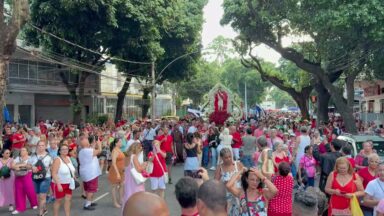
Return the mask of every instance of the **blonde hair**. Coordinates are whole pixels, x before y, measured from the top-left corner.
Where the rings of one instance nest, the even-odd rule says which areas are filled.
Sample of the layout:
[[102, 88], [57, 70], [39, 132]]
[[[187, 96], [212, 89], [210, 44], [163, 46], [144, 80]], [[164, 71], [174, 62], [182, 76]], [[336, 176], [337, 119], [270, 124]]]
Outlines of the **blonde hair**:
[[129, 157], [135, 154], [137, 154], [141, 151], [139, 150], [143, 150], [141, 148], [141, 143], [139, 142], [134, 142], [128, 149], [126, 153], [127, 157]]
[[353, 168], [351, 164], [347, 158], [345, 157], [341, 157], [337, 159], [335, 163], [334, 171], [337, 172], [339, 171], [337, 169], [339, 165], [344, 163], [348, 165], [348, 173], [352, 175], [354, 172]]
[[368, 161], [370, 161], [374, 159], [380, 159], [379, 155], [377, 153], [373, 153], [368, 156]]
[[155, 146], [160, 146], [161, 142], [157, 140], [155, 140], [151, 143]]

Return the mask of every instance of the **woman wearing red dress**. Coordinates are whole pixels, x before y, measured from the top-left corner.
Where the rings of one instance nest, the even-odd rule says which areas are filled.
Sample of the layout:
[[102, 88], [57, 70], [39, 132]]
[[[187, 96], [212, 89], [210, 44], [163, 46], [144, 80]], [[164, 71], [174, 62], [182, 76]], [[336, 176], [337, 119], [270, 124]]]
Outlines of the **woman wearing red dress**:
[[272, 158], [274, 165], [274, 172], [277, 173], [278, 171], [278, 167], [281, 162], [285, 162], [289, 163], [289, 157], [288, 157], [283, 149], [283, 143], [281, 142], [276, 142], [275, 145], [276, 150], [272, 153]]
[[351, 215], [350, 206], [350, 199], [354, 196], [359, 197], [364, 196], [364, 191], [362, 183], [360, 179], [354, 172], [352, 167], [347, 158], [341, 157], [336, 160], [335, 168], [334, 171], [329, 174], [327, 181], [325, 191], [327, 194], [331, 195], [330, 200], [328, 211], [328, 216], [337, 215]]
[[281, 162], [278, 167], [278, 172], [276, 175], [272, 175], [272, 182], [275, 186], [277, 188], [278, 192], [276, 196], [269, 200], [268, 216], [292, 216], [292, 196], [293, 192], [294, 180], [290, 173], [291, 169], [289, 163]]

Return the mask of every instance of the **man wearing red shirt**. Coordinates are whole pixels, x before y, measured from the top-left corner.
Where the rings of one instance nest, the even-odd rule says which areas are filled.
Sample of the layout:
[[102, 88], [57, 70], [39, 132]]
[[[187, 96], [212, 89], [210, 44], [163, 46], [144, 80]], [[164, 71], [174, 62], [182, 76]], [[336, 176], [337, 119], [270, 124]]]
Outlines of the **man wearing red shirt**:
[[20, 150], [25, 145], [26, 141], [26, 139], [24, 135], [23, 134], [23, 128], [19, 128], [17, 132], [12, 135], [12, 151], [13, 157], [15, 157], [19, 156]]
[[160, 141], [161, 143], [160, 147], [162, 151], [163, 151], [166, 153], [166, 157], [165, 159], [168, 171], [169, 180], [169, 184], [172, 184], [171, 179], [171, 169], [173, 157], [173, 137], [170, 135], [169, 134], [168, 128], [165, 127], [159, 130], [163, 131], [162, 132], [162, 134], [156, 138], [156, 139]]
[[235, 126], [231, 126], [230, 129], [230, 133], [232, 136], [232, 148], [233, 152], [234, 160], [239, 160], [240, 158], [240, 149], [242, 145], [242, 143], [241, 134], [237, 131]]

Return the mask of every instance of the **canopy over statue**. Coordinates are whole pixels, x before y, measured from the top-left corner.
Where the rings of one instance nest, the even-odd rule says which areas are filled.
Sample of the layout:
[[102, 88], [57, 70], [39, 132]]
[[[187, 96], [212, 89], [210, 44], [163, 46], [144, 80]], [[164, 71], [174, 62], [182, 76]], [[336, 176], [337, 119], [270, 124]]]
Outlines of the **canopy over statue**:
[[204, 102], [203, 108], [205, 111], [206, 116], [209, 116], [210, 120], [217, 124], [221, 125], [228, 121], [240, 120], [243, 115], [237, 95], [233, 93], [223, 85], [220, 83], [218, 83], [210, 90], [208, 94], [204, 96]]

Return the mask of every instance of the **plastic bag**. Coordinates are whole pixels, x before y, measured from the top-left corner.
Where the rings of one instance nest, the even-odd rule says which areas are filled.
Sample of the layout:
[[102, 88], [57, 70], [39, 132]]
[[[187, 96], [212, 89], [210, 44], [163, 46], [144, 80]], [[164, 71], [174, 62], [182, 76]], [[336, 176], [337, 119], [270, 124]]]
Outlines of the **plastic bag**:
[[364, 216], [363, 212], [362, 211], [359, 203], [358, 200], [354, 194], [350, 201], [350, 207], [352, 215], [353, 216]]

